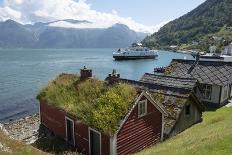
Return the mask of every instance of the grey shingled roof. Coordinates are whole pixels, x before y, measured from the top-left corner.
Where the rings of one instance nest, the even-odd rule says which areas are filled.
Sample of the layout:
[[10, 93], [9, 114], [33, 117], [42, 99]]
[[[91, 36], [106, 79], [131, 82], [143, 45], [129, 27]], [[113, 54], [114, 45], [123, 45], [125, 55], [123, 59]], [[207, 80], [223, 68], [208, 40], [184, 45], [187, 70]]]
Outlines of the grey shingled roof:
[[[198, 80], [194, 80], [189, 78], [181, 78], [166, 76], [158, 76], [151, 74], [147, 74], [147, 73], [142, 77], [141, 81], [137, 81], [125, 79], [120, 79], [120, 82], [134, 85], [138, 88], [143, 90], [147, 90], [151, 95], [154, 100], [158, 104], [166, 111], [167, 115], [165, 116], [164, 123], [164, 134], [169, 135], [179, 118], [181, 113], [183, 110], [186, 104], [192, 100], [190, 97], [195, 86]], [[179, 79], [177, 81], [173, 80], [175, 79]], [[164, 78], [162, 80], [162, 77], [166, 77]], [[181, 81], [183, 82], [181, 85]], [[169, 84], [165, 84], [165, 82], [167, 83]], [[197, 103], [195, 104], [199, 104], [201, 103]], [[153, 79], [155, 80], [150, 80]]]
[[195, 61], [193, 60], [173, 59], [171, 63], [167, 68], [167, 70], [169, 70], [171, 76], [186, 77], [191, 77], [195, 78], [200, 82], [198, 83], [215, 85], [224, 86], [232, 83], [232, 62], [225, 62], [205, 61], [199, 61], [191, 71], [188, 75], [188, 73], [190, 68]]
[[143, 82], [150, 83], [162, 86], [177, 88], [187, 89], [188, 90], [192, 90], [196, 85], [197, 80], [192, 78], [188, 78], [176, 77], [172, 76], [158, 75], [147, 73], [145, 73], [141, 79], [140, 81]]

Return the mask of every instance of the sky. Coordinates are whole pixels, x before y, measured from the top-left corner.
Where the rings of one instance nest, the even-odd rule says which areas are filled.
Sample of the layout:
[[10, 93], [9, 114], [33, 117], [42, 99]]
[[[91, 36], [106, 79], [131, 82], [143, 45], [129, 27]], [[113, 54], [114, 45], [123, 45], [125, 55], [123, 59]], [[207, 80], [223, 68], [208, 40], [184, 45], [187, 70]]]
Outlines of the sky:
[[168, 22], [185, 14], [195, 8], [206, 0], [136, 0], [0, 0], [0, 21], [4, 21], [8, 19], [11, 19], [24, 24], [39, 22], [47, 22], [57, 20], [65, 19], [86, 20], [92, 23], [73, 24], [69, 23], [63, 21], [51, 24], [50, 26], [68, 27], [81, 28], [103, 28], [112, 26], [113, 24], [120, 23], [127, 25], [130, 28], [136, 31], [145, 32], [151, 33], [156, 31], [162, 26]]

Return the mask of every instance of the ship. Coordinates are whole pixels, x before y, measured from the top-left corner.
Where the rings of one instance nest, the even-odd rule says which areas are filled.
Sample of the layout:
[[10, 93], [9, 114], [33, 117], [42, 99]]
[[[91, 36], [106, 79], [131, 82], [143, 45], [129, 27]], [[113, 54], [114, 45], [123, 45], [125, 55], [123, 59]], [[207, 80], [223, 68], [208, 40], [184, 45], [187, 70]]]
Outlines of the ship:
[[157, 51], [153, 50], [151, 50], [147, 47], [143, 47], [141, 43], [133, 43], [131, 46], [131, 47], [123, 49], [119, 49], [115, 52], [113, 54], [113, 58], [116, 60], [128, 60], [145, 59], [155, 59], [159, 56], [158, 55]]

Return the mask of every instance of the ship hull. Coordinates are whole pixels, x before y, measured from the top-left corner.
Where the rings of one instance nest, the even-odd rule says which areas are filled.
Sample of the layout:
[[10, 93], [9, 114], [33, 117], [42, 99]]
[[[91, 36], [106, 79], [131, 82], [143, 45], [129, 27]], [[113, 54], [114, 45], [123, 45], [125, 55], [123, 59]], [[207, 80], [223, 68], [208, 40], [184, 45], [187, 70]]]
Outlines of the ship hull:
[[116, 60], [130, 60], [145, 59], [155, 59], [159, 56], [157, 55], [151, 55], [149, 56], [114, 56], [112, 57]]

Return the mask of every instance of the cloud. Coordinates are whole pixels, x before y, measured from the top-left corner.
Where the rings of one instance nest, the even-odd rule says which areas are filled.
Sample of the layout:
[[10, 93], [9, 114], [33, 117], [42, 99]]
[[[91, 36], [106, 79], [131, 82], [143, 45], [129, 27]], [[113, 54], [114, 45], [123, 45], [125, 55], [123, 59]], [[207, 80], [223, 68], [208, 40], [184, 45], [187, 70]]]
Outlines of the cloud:
[[3, 20], [11, 19], [24, 24], [39, 22], [50, 22], [50, 21], [66, 19], [85, 20], [89, 21], [92, 23], [78, 24], [72, 24], [65, 22], [59, 22], [51, 24], [50, 26], [70, 27], [81, 28], [104, 28], [109, 27], [117, 23], [125, 24], [130, 28], [136, 31], [143, 32], [147, 32], [151, 33], [157, 31], [163, 24], [155, 26], [149, 26], [141, 24], [135, 21], [129, 17], [123, 17], [119, 16], [116, 10], [111, 10], [113, 11], [109, 13], [101, 12], [91, 9], [91, 5], [85, 0], [5, 0], [0, 8], [0, 20], [5, 21]]

